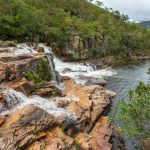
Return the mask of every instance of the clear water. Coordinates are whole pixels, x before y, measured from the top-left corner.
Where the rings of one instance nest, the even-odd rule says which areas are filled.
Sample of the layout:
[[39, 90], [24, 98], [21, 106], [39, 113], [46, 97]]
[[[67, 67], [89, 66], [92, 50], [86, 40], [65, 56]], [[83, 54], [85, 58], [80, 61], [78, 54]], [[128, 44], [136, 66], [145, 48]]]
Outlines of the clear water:
[[[150, 67], [150, 60], [143, 60], [139, 62], [133, 62], [123, 66], [113, 68], [117, 71], [117, 75], [116, 75], [109, 77], [105, 77], [105, 78], [108, 82], [107, 86], [105, 87], [111, 90], [116, 92], [117, 94], [117, 95], [113, 100], [113, 105], [110, 112], [110, 115], [115, 116], [116, 113], [118, 109], [118, 107], [117, 103], [119, 99], [124, 99], [126, 102], [128, 99], [128, 91], [135, 88], [139, 81], [142, 81], [146, 83], [149, 82], [150, 76], [147, 72], [148, 72], [148, 68]], [[127, 139], [125, 140], [126, 144], [126, 149], [129, 150], [135, 150], [137, 145], [137, 141], [133, 141], [129, 139]], [[115, 120], [114, 119], [114, 124], [118, 124], [119, 123]]]

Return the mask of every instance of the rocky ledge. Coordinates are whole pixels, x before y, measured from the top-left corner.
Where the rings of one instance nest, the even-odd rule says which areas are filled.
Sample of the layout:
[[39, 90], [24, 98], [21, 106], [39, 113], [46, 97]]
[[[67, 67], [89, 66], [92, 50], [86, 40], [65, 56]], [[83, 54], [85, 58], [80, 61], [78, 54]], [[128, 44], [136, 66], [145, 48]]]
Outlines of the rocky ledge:
[[[66, 77], [62, 79], [64, 83], [64, 90], [60, 91], [55, 85], [49, 82], [49, 78], [45, 78], [42, 73], [49, 74], [44, 70], [49, 70], [48, 63], [41, 63], [41, 59], [47, 59], [46, 55], [42, 53], [37, 53], [38, 48], [34, 49], [35, 53], [21, 54], [15, 53], [13, 50], [15, 49], [14, 44], [10, 44], [11, 48], [7, 47], [5, 43], [0, 49], [0, 82], [1, 80], [0, 89], [0, 150], [14, 150], [18, 149], [37, 150], [76, 150], [80, 149], [87, 150], [111, 150], [112, 146], [110, 142], [110, 138], [112, 133], [112, 128], [108, 118], [102, 115], [111, 102], [111, 98], [115, 96], [115, 93], [105, 90], [104, 86], [92, 84], [90, 85], [76, 85], [72, 79]], [[39, 62], [41, 65], [44, 68], [39, 68]], [[38, 75], [38, 81], [36, 78]]]

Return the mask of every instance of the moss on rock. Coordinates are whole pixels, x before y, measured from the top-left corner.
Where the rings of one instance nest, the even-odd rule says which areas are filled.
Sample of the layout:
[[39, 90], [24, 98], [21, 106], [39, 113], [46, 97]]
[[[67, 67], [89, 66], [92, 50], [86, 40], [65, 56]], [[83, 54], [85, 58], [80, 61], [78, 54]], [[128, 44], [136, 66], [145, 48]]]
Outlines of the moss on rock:
[[25, 77], [28, 79], [33, 81], [36, 88], [38, 88], [41, 84], [43, 81], [50, 81], [52, 78], [52, 74], [50, 69], [48, 65], [48, 60], [45, 58], [41, 58], [38, 62], [36, 67], [35, 70], [29, 70], [25, 73]]

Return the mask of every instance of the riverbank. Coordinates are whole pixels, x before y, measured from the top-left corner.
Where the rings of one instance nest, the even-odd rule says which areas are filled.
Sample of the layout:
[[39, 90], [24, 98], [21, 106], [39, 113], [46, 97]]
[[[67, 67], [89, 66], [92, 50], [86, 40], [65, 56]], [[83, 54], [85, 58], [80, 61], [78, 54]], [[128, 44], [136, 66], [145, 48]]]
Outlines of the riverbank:
[[[110, 116], [116, 116], [116, 114], [119, 109], [118, 101], [122, 99], [126, 102], [128, 102], [129, 97], [128, 92], [130, 90], [134, 90], [139, 82], [143, 82], [147, 84], [149, 82], [150, 76], [148, 73], [148, 70], [150, 66], [150, 59], [143, 59], [145, 60], [135, 61], [131, 62], [125, 65], [115, 67], [114, 69], [117, 71], [117, 75], [109, 77], [106, 77], [105, 79], [108, 83], [106, 86], [106, 88], [113, 91], [117, 93], [117, 96], [113, 99], [113, 103], [110, 113], [109, 111]], [[125, 138], [125, 140], [126, 150], [131, 150], [131, 149], [135, 150], [140, 147], [140, 143], [137, 139]], [[121, 125], [117, 118], [114, 117], [113, 122], [114, 120], [113, 124], [117, 125]]]
[[[72, 150], [79, 149], [84, 149], [103, 150], [112, 148], [110, 141], [112, 130], [108, 117], [103, 116], [103, 113], [110, 104], [111, 102], [111, 98], [115, 96], [115, 93], [105, 89], [101, 82], [90, 83], [87, 85], [75, 84], [75, 81], [69, 77], [59, 75], [62, 90], [60, 90], [55, 82], [50, 82], [52, 73], [48, 75], [50, 67], [46, 54], [41, 51], [41, 47], [31, 47], [24, 44], [16, 45], [9, 45], [5, 44], [0, 49], [0, 107], [0, 149], [4, 150], [23, 149], [32, 149], [63, 150], [68, 149]], [[81, 66], [77, 65], [75, 70], [82, 66], [82, 68], [89, 67], [86, 65]], [[59, 69], [56, 64], [56, 69]], [[94, 67], [89, 66], [90, 69]], [[59, 64], [60, 67], [63, 64]]]
[[[59, 145], [63, 149], [69, 148], [70, 149], [98, 149], [102, 150], [106, 148], [111, 149], [114, 143], [113, 147], [121, 144], [123, 148], [125, 143], [112, 127], [107, 116], [108, 110], [111, 107], [112, 99], [110, 99], [116, 95], [113, 91], [117, 93], [116, 99], [122, 99], [125, 93], [126, 95], [129, 89], [134, 88], [134, 85], [139, 81], [149, 78], [139, 74], [147, 72], [149, 66], [146, 62], [146, 66], [141, 67], [139, 63], [135, 65], [138, 68], [133, 69], [133, 62], [129, 70], [123, 72], [124, 65], [121, 66], [121, 70], [115, 67], [115, 71], [109, 67], [114, 65], [112, 60], [116, 59], [111, 57], [103, 58], [103, 62], [107, 60], [107, 66], [96, 66], [97, 60], [93, 60], [93, 62], [64, 62], [53, 54], [51, 48], [47, 47], [42, 44], [38, 46], [33, 44], [29, 46], [25, 44], [6, 44], [0, 47], [0, 82], [1, 80], [0, 88], [0, 131], [3, 136], [0, 143], [6, 149], [10, 149], [6, 145], [10, 142], [11, 148], [15, 145], [23, 149], [44, 149], [45, 145], [51, 149]], [[54, 82], [53, 74], [55, 74], [59, 80], [59, 81]], [[138, 57], [138, 60], [149, 58], [147, 56]], [[128, 73], [123, 84], [121, 78]], [[45, 115], [40, 118], [38, 116], [40, 113]], [[115, 106], [116, 100], [113, 99], [113, 105]], [[137, 57], [133, 57], [132, 61], [137, 59]], [[16, 133], [11, 134], [15, 129]], [[116, 106], [112, 109], [116, 111]], [[27, 133], [23, 131], [21, 130], [27, 130]], [[11, 142], [10, 138], [15, 140]], [[137, 74], [139, 78], [135, 78]], [[108, 69], [102, 69], [103, 67]], [[41, 119], [43, 123], [41, 125]], [[99, 63], [101, 64], [102, 59]], [[31, 112], [32, 116], [29, 115]], [[18, 138], [15, 137], [17, 134]]]
[[131, 55], [127, 57], [117, 56], [108, 56], [98, 59], [91, 59], [87, 61], [93, 64], [99, 69], [101, 69], [109, 67], [115, 67], [125, 65], [129, 63], [134, 61], [134, 62], [138, 61], [136, 62], [146, 59], [150, 59], [150, 53], [146, 53], [148, 52], [140, 54], [135, 55]]

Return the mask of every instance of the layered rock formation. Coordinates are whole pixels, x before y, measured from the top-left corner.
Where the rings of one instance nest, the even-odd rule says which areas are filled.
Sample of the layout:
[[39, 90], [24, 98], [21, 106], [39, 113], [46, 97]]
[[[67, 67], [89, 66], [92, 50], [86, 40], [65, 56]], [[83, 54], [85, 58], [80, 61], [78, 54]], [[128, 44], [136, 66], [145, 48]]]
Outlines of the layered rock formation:
[[[0, 112], [0, 149], [3, 150], [23, 149], [34, 150], [67, 150], [65, 149], [74, 150], [82, 149], [85, 150], [110, 150], [111, 148], [110, 139], [112, 131], [108, 118], [103, 116], [105, 110], [111, 102], [111, 97], [115, 97], [115, 93], [105, 90], [104, 86], [105, 82], [101, 85], [97, 84], [80, 85], [76, 85], [72, 78], [64, 77], [61, 78], [64, 83], [65, 89], [62, 91], [58, 90], [51, 82], [45, 81], [41, 81], [40, 85], [36, 86], [33, 79], [26, 76], [26, 72], [36, 70], [38, 63], [41, 58], [46, 58], [46, 55], [42, 53], [41, 54], [37, 53], [20, 54], [10, 51], [10, 48], [1, 48], [0, 55], [0, 82], [1, 80], [0, 89], [0, 104], [1, 108]], [[10, 88], [16, 90], [11, 92]], [[31, 95], [40, 95], [41, 97]], [[21, 92], [23, 93], [18, 93], [17, 91]]]

